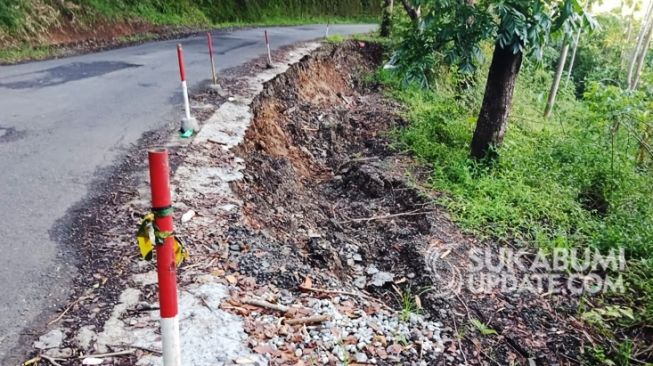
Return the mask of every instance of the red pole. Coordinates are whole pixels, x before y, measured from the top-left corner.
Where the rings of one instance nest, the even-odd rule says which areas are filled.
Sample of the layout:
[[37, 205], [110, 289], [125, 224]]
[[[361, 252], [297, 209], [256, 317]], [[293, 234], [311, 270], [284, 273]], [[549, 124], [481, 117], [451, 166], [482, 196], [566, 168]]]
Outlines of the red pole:
[[177, 53], [180, 73], [182, 88], [182, 93], [184, 101], [185, 114], [186, 120], [190, 121], [191, 117], [189, 99], [186, 78], [185, 66], [183, 49], [181, 44], [177, 44]]
[[212, 76], [214, 85], [217, 84], [217, 79], [214, 60], [212, 36], [210, 32], [207, 32], [207, 37], [208, 47], [211, 65]]
[[[157, 270], [159, 289], [159, 295], [161, 322], [163, 360], [165, 365], [180, 366], [180, 344], [178, 322], [177, 286], [176, 279], [176, 267], [174, 251], [174, 237], [170, 235], [164, 239], [164, 243], [156, 246]], [[152, 210], [155, 214], [155, 223], [160, 232], [174, 233], [173, 220], [170, 210], [172, 206], [169, 182], [169, 170], [168, 153], [166, 149], [161, 148], [148, 151], [149, 168], [152, 199]]]
[[180, 72], [181, 82], [186, 81], [186, 77], [185, 68], [184, 58], [182, 46], [181, 44], [178, 44], [177, 47], [178, 60]]

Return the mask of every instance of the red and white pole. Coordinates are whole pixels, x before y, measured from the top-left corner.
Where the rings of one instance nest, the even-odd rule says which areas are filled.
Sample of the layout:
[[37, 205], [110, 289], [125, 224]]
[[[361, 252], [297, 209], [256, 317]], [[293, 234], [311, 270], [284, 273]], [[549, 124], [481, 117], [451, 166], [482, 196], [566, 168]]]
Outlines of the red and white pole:
[[264, 33], [267, 50], [268, 60], [268, 64], [271, 68], [272, 64], [271, 53], [269, 39], [267, 30], [264, 30]]
[[[177, 296], [176, 267], [174, 249], [174, 239], [171, 235], [164, 239], [163, 245], [156, 245], [157, 272], [158, 276], [161, 325], [163, 366], [181, 366], [181, 358]], [[173, 233], [173, 217], [169, 214], [171, 207], [171, 196], [169, 182], [169, 170], [168, 153], [165, 148], [150, 150], [148, 154], [152, 200], [152, 211], [156, 213], [167, 212], [166, 214], [155, 215], [155, 223], [160, 231]]]
[[178, 44], [177, 47], [178, 60], [181, 80], [182, 88], [184, 103], [185, 111], [185, 115], [187, 120], [191, 120], [190, 108], [189, 101], [188, 91], [186, 79], [186, 74], [185, 70], [184, 57], [182, 46], [181, 44]]
[[214, 60], [213, 49], [213, 45], [212, 36], [210, 32], [207, 32], [207, 36], [208, 48], [211, 66], [212, 75], [213, 83], [215, 86], [217, 83], [217, 77]]

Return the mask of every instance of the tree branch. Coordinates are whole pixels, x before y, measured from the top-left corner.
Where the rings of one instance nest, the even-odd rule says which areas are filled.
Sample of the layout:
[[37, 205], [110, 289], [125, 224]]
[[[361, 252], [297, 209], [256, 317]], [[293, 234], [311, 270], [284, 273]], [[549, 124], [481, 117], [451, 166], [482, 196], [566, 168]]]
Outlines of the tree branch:
[[411, 19], [412, 21], [416, 22], [420, 19], [421, 13], [420, 15], [421, 11], [420, 7], [416, 7], [407, 0], [401, 0], [402, 4], [408, 15]]

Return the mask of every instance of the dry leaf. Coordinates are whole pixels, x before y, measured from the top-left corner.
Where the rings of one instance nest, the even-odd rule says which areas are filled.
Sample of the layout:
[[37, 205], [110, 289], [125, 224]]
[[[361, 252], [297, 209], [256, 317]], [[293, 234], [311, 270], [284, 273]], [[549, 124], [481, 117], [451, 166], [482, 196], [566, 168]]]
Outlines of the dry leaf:
[[300, 288], [307, 289], [312, 289], [312, 281], [310, 277], [308, 275], [304, 280], [302, 284], [301, 283]]
[[276, 350], [270, 346], [268, 345], [260, 345], [256, 347], [254, 347], [254, 351], [259, 354], [274, 354]]
[[236, 277], [233, 275], [229, 275], [225, 276], [225, 278], [230, 284], [234, 285], [238, 282]]

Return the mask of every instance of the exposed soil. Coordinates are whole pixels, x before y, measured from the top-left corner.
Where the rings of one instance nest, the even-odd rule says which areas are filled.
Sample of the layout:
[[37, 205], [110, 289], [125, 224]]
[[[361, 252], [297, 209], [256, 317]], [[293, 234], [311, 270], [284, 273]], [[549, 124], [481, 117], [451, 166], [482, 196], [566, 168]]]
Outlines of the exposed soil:
[[[45, 35], [43, 39], [34, 40], [32, 47], [48, 47], [48, 52], [43, 58], [58, 58], [123, 47], [159, 40], [175, 39], [197, 35], [207, 29], [199, 27], [175, 26], [162, 26], [140, 21], [118, 22], [100, 21], [95, 23], [92, 28], [84, 27], [70, 23], [59, 25], [43, 33]], [[27, 58], [12, 62], [0, 60], [0, 65], [12, 64], [38, 60], [33, 58]]]
[[[463, 276], [470, 261], [468, 250], [475, 248], [498, 252], [498, 244], [481, 242], [462, 234], [443, 209], [433, 203], [434, 193], [420, 187], [427, 175], [416, 163], [391, 148], [387, 134], [405, 124], [400, 107], [384, 96], [380, 86], [364, 80], [381, 62], [383, 50], [375, 44], [348, 42], [343, 45], [326, 47], [268, 83], [253, 105], [254, 120], [238, 153], [246, 162], [245, 179], [232, 186], [244, 201], [246, 235], [238, 228], [233, 237], [250, 236], [235, 250], [240, 274], [254, 276], [257, 281], [297, 292], [304, 278], [311, 278], [314, 287], [344, 289], [374, 296], [396, 310], [406, 309], [406, 298], [417, 298], [414, 310], [439, 323], [452, 335], [446, 342], [445, 351], [436, 355], [414, 355], [406, 345], [395, 360], [373, 347], [365, 351], [380, 363], [417, 363], [425, 359], [430, 364], [457, 364], [466, 361], [471, 364], [578, 364], [588, 338], [582, 324], [572, 316], [577, 301], [570, 296], [526, 293], [472, 293], [464, 289], [457, 295], [439, 297], [440, 290]], [[448, 256], [445, 265], [436, 259]]]

